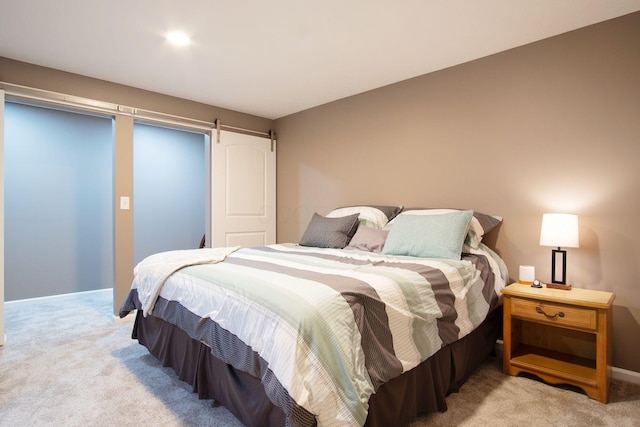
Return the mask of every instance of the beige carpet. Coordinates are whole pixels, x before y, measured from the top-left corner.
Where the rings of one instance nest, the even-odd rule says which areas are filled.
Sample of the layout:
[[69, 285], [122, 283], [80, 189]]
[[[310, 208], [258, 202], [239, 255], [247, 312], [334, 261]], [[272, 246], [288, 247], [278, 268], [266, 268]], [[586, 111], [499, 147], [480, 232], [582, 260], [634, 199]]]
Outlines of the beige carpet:
[[[171, 369], [165, 368], [139, 344], [130, 338], [132, 322], [119, 323], [113, 316], [110, 290], [72, 295], [59, 298], [7, 303], [5, 310], [6, 345], [0, 348], [0, 426], [108, 426], [121, 425], [168, 426], [241, 426], [239, 422], [223, 407], [211, 407], [211, 401], [199, 400], [188, 385], [178, 380]], [[458, 392], [447, 397], [449, 411], [423, 416], [410, 426], [640, 426], [640, 386], [616, 381], [612, 384], [610, 404], [603, 405], [578, 392], [548, 385], [533, 379], [502, 375], [499, 358], [490, 358]]]

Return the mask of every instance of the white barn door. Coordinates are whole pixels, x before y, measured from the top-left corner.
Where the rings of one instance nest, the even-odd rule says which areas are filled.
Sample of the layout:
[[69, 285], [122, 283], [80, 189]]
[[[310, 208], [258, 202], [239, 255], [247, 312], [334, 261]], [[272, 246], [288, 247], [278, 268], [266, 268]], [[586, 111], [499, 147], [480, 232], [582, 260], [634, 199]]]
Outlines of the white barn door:
[[271, 244], [276, 242], [276, 156], [275, 145], [271, 139], [229, 131], [220, 131], [220, 141], [217, 142], [215, 129], [211, 139], [212, 171], [211, 224], [212, 247], [231, 246], [240, 246], [247, 247]]

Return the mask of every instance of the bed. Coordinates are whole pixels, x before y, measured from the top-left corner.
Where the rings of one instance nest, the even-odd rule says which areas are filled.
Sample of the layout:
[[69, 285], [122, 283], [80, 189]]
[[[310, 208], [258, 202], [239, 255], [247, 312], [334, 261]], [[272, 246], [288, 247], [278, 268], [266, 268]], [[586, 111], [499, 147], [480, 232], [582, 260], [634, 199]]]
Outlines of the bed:
[[445, 396], [458, 389], [492, 351], [501, 329], [500, 289], [506, 285], [507, 271], [500, 257], [483, 243], [481, 238], [498, 225], [502, 219], [468, 210], [416, 209], [404, 210], [389, 206], [356, 206], [336, 209], [325, 216], [314, 214], [299, 243], [248, 248], [230, 247], [172, 251], [152, 255], [137, 265], [131, 290], [120, 310], [121, 317], [137, 311], [132, 335], [166, 366], [172, 366], [180, 379], [191, 384], [199, 397], [218, 401], [246, 425], [339, 426], [378, 426], [403, 425], [422, 413], [447, 410]]

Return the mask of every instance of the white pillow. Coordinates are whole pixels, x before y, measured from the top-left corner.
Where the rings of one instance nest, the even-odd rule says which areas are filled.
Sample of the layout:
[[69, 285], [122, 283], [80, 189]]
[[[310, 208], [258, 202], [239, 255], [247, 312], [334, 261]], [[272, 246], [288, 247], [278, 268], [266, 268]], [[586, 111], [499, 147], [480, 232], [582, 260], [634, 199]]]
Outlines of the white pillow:
[[[359, 224], [367, 226], [376, 229], [382, 229], [387, 224], [389, 220], [386, 213], [382, 211], [382, 210], [372, 206], [353, 206], [351, 207], [344, 207], [335, 209], [328, 213], [325, 217], [333, 218], [351, 215], [357, 213], [359, 216]], [[398, 207], [398, 211], [402, 208]]]

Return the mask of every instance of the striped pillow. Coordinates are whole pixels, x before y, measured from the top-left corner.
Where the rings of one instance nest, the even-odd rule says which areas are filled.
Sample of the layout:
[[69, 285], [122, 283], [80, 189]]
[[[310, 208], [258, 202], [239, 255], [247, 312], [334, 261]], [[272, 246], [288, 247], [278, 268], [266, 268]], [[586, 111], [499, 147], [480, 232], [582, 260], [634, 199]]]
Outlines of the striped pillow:
[[299, 243], [302, 246], [307, 246], [325, 248], [335, 248], [342, 249], [347, 245], [355, 233], [358, 227], [358, 216], [357, 214], [336, 218], [330, 218], [324, 217], [316, 213], [314, 213]]
[[333, 210], [327, 214], [327, 218], [335, 218], [355, 214], [359, 214], [359, 224], [376, 229], [381, 229], [402, 210], [402, 206], [363, 205], [361, 206], [342, 207]]

